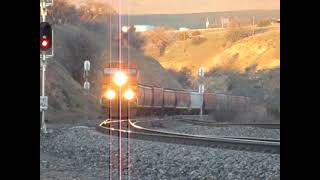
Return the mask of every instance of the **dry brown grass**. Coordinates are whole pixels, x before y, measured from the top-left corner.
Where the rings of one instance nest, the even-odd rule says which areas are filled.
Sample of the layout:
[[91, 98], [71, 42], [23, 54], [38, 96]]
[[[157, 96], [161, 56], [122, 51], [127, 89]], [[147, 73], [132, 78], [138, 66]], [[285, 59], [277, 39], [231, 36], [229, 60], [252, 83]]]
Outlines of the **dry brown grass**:
[[[243, 30], [244, 33], [232, 33], [236, 38], [227, 39], [229, 31], [206, 31], [202, 32], [203, 39], [206, 39], [200, 43], [194, 43], [194, 39], [189, 39], [182, 41], [176, 41], [170, 44], [165, 50], [164, 54], [161, 56], [152, 56], [155, 58], [166, 68], [174, 69], [179, 71], [181, 68], [186, 67], [191, 68], [195, 75], [200, 66], [204, 66], [206, 70], [217, 68], [228, 70], [233, 70], [243, 72], [248, 68], [256, 65], [257, 70], [272, 69], [280, 66], [280, 32], [278, 27], [259, 29], [254, 36], [249, 36], [249, 30]], [[240, 34], [246, 34], [243, 36]]]

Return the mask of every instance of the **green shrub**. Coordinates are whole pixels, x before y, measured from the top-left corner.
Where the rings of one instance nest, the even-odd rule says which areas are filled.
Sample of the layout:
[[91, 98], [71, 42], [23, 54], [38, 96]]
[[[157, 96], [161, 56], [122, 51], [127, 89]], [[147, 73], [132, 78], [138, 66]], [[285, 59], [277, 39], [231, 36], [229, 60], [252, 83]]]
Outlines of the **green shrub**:
[[269, 20], [260, 20], [259, 22], [258, 20], [257, 26], [260, 27], [265, 27], [271, 25], [271, 21]]
[[192, 83], [192, 70], [186, 67], [183, 67], [180, 71], [172, 70], [174, 69], [169, 69], [168, 72], [176, 78], [181, 85], [185, 88], [190, 88]]
[[251, 34], [247, 31], [239, 28], [234, 28], [236, 29], [231, 29], [226, 33], [225, 38], [226, 36], [227, 41], [234, 42], [235, 42], [241, 39], [248, 37]]
[[164, 52], [167, 46], [172, 42], [174, 38], [172, 37], [174, 36], [169, 33], [167, 33], [167, 28], [163, 27], [159, 27], [140, 37], [143, 38], [142, 45], [141, 49], [148, 55], [152, 56], [152, 57], [156, 56], [157, 57], [163, 55]]

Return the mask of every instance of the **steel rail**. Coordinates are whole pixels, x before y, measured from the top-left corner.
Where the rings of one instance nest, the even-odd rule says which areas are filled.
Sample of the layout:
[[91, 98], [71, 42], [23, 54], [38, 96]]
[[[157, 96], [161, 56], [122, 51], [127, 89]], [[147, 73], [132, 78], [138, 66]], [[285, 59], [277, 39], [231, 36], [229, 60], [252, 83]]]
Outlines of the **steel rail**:
[[[274, 141], [266, 140], [255, 138], [248, 138], [246, 137], [242, 138], [232, 137], [202, 136], [185, 134], [154, 130], [141, 127], [134, 124], [130, 121], [129, 122], [130, 127], [131, 131], [124, 130], [112, 129], [108, 128], [108, 120], [105, 120], [96, 127], [99, 132], [107, 133], [111, 130], [112, 131], [116, 131], [120, 132], [124, 134], [130, 133], [130, 137], [140, 139], [151, 141], [158, 141], [162, 142], [179, 144], [208, 147], [229, 149], [245, 151], [250, 151], [268, 153], [273, 153], [277, 154], [280, 153], [280, 141]], [[127, 136], [121, 136], [125, 138]]]
[[162, 120], [164, 119], [150, 120], [135, 120], [134, 123], [135, 124], [143, 122], [147, 122], [166, 121], [185, 121], [185, 122], [197, 125], [201, 125], [217, 127], [224, 126], [249, 126], [274, 129], [280, 129], [280, 123], [224, 123], [208, 121], [204, 120], [192, 119], [187, 119], [182, 118], [178, 119], [168, 119]]

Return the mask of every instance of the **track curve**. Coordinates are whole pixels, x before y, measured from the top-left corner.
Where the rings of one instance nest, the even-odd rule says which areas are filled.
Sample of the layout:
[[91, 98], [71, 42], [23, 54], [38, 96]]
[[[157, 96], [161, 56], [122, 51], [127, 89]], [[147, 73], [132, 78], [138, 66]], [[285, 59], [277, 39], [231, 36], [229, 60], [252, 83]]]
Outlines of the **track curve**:
[[122, 120], [130, 126], [130, 131], [125, 130], [121, 130], [114, 128], [110, 128], [110, 123], [117, 123], [118, 121], [105, 120], [97, 126], [97, 130], [100, 132], [109, 134], [109, 130], [114, 131], [121, 133], [122, 137], [127, 137], [128, 133], [130, 133], [130, 137], [138, 139], [146, 140], [151, 141], [157, 141], [169, 143], [181, 144], [188, 145], [209, 147], [216, 148], [222, 148], [235, 150], [259, 152], [276, 154], [280, 153], [280, 140], [276, 139], [266, 139], [243, 137], [229, 137], [207, 136], [193, 135], [178, 133], [168, 132], [164, 131], [145, 128], [137, 125], [131, 121]]

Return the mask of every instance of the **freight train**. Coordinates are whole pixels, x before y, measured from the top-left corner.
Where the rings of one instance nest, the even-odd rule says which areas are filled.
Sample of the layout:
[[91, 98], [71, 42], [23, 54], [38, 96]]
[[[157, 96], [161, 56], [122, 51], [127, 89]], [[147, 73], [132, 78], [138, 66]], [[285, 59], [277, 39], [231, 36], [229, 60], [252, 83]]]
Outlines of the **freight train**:
[[[192, 91], [173, 89], [163, 88], [143, 85], [139, 84], [138, 87], [138, 96], [137, 105], [138, 109], [137, 114], [156, 114], [177, 114], [175, 113], [184, 114], [190, 114], [199, 113], [201, 105], [203, 109], [205, 114], [217, 110], [244, 110], [249, 103], [249, 98], [242, 96], [236, 96], [221, 94], [210, 92], [206, 92], [202, 94], [198, 92]], [[201, 102], [203, 97], [203, 103]]]
[[137, 98], [136, 94], [138, 85], [138, 70], [136, 64], [130, 64], [124, 63], [112, 62], [104, 66], [103, 70], [103, 74], [101, 90], [102, 90], [101, 94], [102, 94], [100, 102], [102, 106], [103, 112], [106, 112], [109, 117], [120, 118], [125, 118], [129, 116], [129, 112], [130, 114], [135, 115], [136, 106]]
[[117, 118], [125, 118], [129, 116], [139, 115], [160, 114], [160, 115], [167, 114], [188, 114], [199, 113], [201, 105], [205, 113], [222, 110], [227, 110], [244, 109], [249, 103], [250, 98], [243, 96], [234, 96], [210, 92], [206, 92], [202, 94], [194, 91], [181, 90], [157, 87], [138, 84], [138, 80], [139, 72], [136, 65], [130, 65], [115, 63], [111, 63], [104, 67], [104, 76], [102, 82], [102, 95], [101, 104], [103, 109], [110, 117]]

